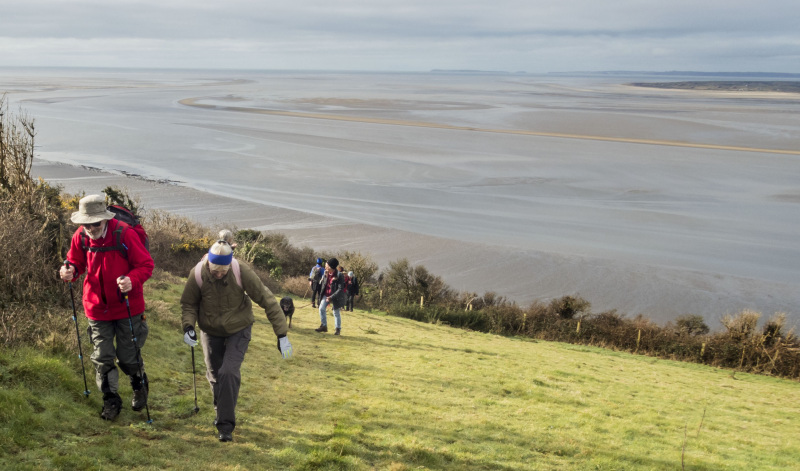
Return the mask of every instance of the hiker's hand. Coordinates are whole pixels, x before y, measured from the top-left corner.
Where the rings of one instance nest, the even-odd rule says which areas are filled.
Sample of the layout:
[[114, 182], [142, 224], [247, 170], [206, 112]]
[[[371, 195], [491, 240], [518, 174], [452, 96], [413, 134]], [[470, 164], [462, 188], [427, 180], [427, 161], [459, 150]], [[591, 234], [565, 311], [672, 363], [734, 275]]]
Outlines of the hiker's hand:
[[75, 269], [72, 265], [68, 266], [62, 265], [59, 272], [60, 276], [63, 281], [68, 282], [72, 281], [73, 277], [74, 277]]
[[132, 283], [129, 277], [125, 276], [120, 276], [116, 281], [121, 292], [124, 293], [131, 291], [132, 287]]
[[284, 336], [278, 338], [278, 343], [277, 341], [278, 348], [283, 358], [287, 359], [291, 357], [293, 352], [293, 348], [286, 335], [282, 335]]
[[196, 333], [193, 327], [187, 325], [184, 329], [185, 332], [184, 337], [184, 342], [191, 347], [195, 347], [198, 343]]

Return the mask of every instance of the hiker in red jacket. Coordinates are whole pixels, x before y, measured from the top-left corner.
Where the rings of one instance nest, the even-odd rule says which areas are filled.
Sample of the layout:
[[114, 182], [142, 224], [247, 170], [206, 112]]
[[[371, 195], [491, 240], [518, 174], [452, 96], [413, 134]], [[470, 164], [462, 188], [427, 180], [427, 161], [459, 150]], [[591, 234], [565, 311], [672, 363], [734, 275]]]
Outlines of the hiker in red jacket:
[[[100, 195], [90, 195], [80, 199], [78, 211], [72, 214], [71, 221], [81, 225], [72, 236], [66, 264], [59, 269], [62, 280], [69, 282], [86, 272], [83, 284], [83, 307], [88, 320], [90, 337], [94, 347], [91, 358], [96, 370], [96, 382], [103, 395], [103, 408], [100, 415], [103, 419], [114, 420], [121, 410], [122, 402], [118, 392], [119, 375], [115, 362], [115, 358], [124, 373], [128, 375], [133, 389], [132, 408], [136, 411], [142, 410], [147, 404], [148, 385], [143, 363], [134, 344], [130, 324], [132, 324], [139, 350], [143, 347], [148, 333], [148, 328], [143, 314], [145, 307], [143, 292], [143, 284], [152, 274], [154, 263], [137, 232], [123, 222], [114, 219], [114, 213], [107, 210], [105, 199]], [[130, 311], [124, 300], [123, 293], [128, 299]]]

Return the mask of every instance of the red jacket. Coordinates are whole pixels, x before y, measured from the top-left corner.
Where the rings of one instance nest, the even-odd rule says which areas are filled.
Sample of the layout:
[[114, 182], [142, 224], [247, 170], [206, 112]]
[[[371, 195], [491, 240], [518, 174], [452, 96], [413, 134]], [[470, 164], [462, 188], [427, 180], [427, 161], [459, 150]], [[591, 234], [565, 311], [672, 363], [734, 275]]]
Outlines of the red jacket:
[[[145, 309], [143, 293], [143, 284], [152, 274], [155, 263], [136, 232], [122, 222], [113, 219], [108, 222], [105, 236], [98, 240], [91, 240], [88, 236], [82, 237], [84, 231], [81, 226], [73, 235], [66, 259], [75, 266], [75, 279], [86, 271], [83, 287], [83, 305], [87, 317], [94, 320], [107, 321], [128, 318], [128, 312], [125, 302], [121, 299], [116, 279], [123, 275], [131, 278], [132, 288], [128, 293], [131, 316], [143, 313]], [[116, 236], [114, 232], [119, 225], [123, 225], [121, 240], [127, 248], [127, 260], [122, 251], [116, 250], [101, 252], [87, 252], [82, 247], [85, 241], [91, 247], [112, 247], [116, 245]]]

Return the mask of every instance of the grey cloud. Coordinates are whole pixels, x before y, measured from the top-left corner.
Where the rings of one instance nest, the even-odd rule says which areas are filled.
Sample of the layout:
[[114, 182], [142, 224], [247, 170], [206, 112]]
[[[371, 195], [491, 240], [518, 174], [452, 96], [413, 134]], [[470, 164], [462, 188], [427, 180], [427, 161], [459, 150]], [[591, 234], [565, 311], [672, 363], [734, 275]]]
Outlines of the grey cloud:
[[[21, 42], [40, 48], [40, 57], [52, 60], [69, 44], [77, 64], [97, 51], [96, 61], [124, 62], [124, 55], [137, 56], [135, 60], [160, 64], [181, 56], [181, 66], [202, 66], [203, 61], [239, 62], [243, 67], [267, 55], [282, 63], [329, 64], [331, 56], [339, 59], [336, 63], [362, 69], [384, 66], [390, 56], [395, 69], [463, 67], [517, 69], [516, 63], [535, 63], [540, 67], [555, 68], [572, 61], [574, 69], [588, 63], [607, 69], [659, 60], [670, 61], [661, 68], [675, 68], [735, 56], [738, 49], [743, 60], [755, 61], [754, 43], [763, 44], [758, 64], [768, 64], [772, 57], [796, 57], [800, 42], [795, 20], [800, 12], [800, 1], [768, 0], [757, 5], [739, 0], [667, 1], [619, 0], [611, 3], [594, 0], [529, 1], [441, 0], [300, 1], [165, 1], [85, 0], [80, 2], [37, 0], [18, 2], [0, 1], [0, 65], [27, 65], [34, 59], [23, 58]], [[739, 66], [730, 58], [728, 69]], [[323, 51], [329, 57], [315, 56], [316, 51]], [[782, 64], [783, 70], [796, 66]], [[572, 57], [563, 57], [566, 49]]]

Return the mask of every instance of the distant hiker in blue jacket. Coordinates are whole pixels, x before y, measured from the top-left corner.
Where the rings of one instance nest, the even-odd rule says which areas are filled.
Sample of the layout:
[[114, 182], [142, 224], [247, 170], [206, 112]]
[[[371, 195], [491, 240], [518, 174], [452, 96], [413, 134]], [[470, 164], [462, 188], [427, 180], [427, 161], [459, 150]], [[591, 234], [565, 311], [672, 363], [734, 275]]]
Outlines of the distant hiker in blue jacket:
[[312, 269], [309, 275], [309, 285], [312, 292], [311, 299], [312, 307], [315, 308], [319, 300], [318, 297], [321, 296], [321, 286], [320, 282], [325, 270], [323, 266], [324, 262], [323, 258], [316, 258], [316, 265]]

